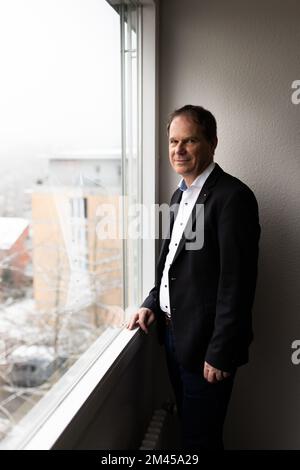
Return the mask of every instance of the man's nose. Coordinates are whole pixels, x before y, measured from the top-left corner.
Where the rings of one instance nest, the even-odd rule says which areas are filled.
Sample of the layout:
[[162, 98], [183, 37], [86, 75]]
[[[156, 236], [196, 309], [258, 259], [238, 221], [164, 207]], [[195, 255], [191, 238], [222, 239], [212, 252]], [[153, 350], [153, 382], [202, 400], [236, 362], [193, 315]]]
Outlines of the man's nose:
[[186, 150], [185, 147], [184, 143], [180, 142], [177, 145], [176, 149], [176, 153], [178, 154], [182, 154], [185, 153]]

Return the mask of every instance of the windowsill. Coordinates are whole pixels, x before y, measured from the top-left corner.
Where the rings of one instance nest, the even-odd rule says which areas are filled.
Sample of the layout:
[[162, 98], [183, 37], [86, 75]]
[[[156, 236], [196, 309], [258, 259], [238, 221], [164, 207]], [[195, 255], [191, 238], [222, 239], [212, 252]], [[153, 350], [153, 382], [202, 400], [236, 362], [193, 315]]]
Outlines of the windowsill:
[[142, 336], [138, 330], [129, 331], [123, 328], [112, 341], [110, 332], [101, 336], [36, 405], [15, 427], [12, 435], [6, 439], [2, 448], [21, 450], [48, 450], [52, 448], [57, 440], [61, 437], [68, 426], [95, 390], [101, 388], [100, 400], [104, 400], [124, 367], [129, 364], [141, 344]]

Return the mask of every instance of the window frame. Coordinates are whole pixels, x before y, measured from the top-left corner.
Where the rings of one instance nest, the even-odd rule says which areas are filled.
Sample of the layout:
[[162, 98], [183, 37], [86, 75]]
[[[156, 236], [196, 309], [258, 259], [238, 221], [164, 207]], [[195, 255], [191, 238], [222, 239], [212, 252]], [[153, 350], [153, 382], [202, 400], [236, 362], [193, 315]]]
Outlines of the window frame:
[[[43, 450], [51, 449], [59, 438], [70, 433], [69, 425], [97, 390], [100, 400], [104, 401], [107, 391], [112, 389], [125, 365], [129, 363], [137, 352], [143, 340], [139, 330], [129, 331], [124, 328], [116, 335], [111, 336], [109, 330], [98, 339], [64, 375], [40, 401], [35, 405], [17, 425], [12, 436], [5, 439], [5, 444], [2, 448], [18, 450]], [[141, 202], [149, 208], [158, 201], [158, 143], [157, 122], [158, 112], [157, 79], [158, 75], [157, 58], [157, 5], [155, 0], [140, 0], [139, 4], [141, 8], [140, 24], [142, 33], [140, 44], [139, 68], [141, 86], [139, 90], [140, 104], [139, 126], [141, 130], [139, 143], [141, 155], [141, 163], [139, 167]], [[140, 245], [141, 262], [140, 283], [141, 297], [145, 297], [154, 283], [155, 275], [156, 239], [143, 239]], [[107, 0], [112, 6], [124, 1]], [[72, 441], [72, 434], [66, 439]], [[126, 312], [130, 315], [131, 309]]]

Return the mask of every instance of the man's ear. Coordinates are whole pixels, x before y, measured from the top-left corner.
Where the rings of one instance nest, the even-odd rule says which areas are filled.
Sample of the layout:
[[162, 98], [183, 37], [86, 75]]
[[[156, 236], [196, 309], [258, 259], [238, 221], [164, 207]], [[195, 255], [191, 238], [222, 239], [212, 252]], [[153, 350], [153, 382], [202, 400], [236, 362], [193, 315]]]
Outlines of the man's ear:
[[213, 152], [214, 152], [217, 146], [218, 142], [218, 138], [216, 136], [211, 143], [211, 148]]

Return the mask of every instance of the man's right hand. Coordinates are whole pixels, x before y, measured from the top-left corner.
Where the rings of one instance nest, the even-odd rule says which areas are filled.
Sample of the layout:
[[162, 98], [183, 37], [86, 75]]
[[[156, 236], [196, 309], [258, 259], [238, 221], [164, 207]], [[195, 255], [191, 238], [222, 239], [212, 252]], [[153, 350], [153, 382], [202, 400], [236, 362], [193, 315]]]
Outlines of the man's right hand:
[[142, 330], [146, 333], [148, 333], [148, 327], [152, 324], [155, 319], [155, 315], [154, 315], [153, 311], [147, 308], [141, 307], [136, 313], [132, 315], [131, 319], [126, 323], [126, 327], [130, 330], [134, 329], [140, 326]]

